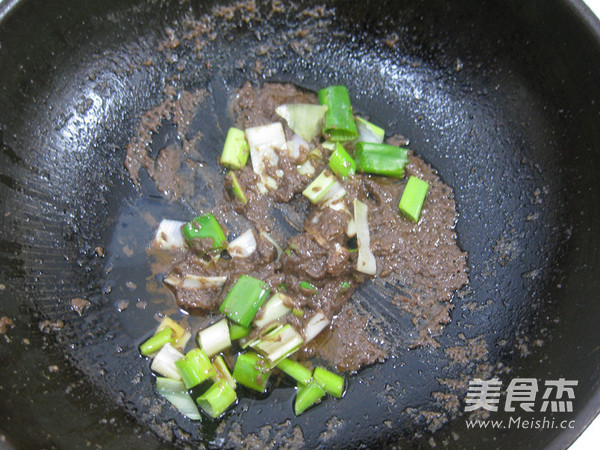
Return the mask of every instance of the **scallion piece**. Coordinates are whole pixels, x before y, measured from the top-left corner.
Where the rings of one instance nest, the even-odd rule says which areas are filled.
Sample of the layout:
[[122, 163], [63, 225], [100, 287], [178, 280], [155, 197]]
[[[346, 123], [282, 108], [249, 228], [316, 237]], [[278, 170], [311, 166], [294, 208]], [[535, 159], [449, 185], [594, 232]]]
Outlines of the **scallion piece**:
[[292, 302], [290, 298], [281, 292], [277, 292], [272, 296], [268, 300], [263, 307], [262, 314], [254, 319], [254, 324], [257, 328], [261, 328], [275, 321], [288, 314], [292, 310], [286, 304], [291, 304]]
[[140, 345], [140, 353], [145, 356], [147, 356], [157, 352], [167, 343], [173, 343], [175, 340], [175, 332], [171, 327], [167, 327], [157, 333]]
[[227, 319], [223, 318], [223, 319], [208, 327], [200, 331], [198, 335], [198, 342], [200, 346], [205, 352], [208, 357], [210, 357], [232, 346], [231, 345], [228, 323]]
[[265, 392], [270, 374], [270, 369], [268, 363], [262, 358], [254, 352], [248, 352], [239, 355], [234, 366], [233, 376], [236, 381], [244, 386], [262, 393]]
[[341, 178], [345, 178], [352, 175], [356, 172], [356, 163], [344, 148], [338, 141], [335, 150], [332, 154], [329, 160], [329, 166], [335, 175]]
[[215, 370], [205, 352], [201, 349], [196, 348], [188, 352], [182, 359], [178, 360], [175, 364], [187, 389], [189, 389], [200, 384], [216, 374]]
[[222, 165], [233, 170], [239, 170], [245, 166], [249, 155], [249, 145], [245, 138], [245, 135], [244, 131], [237, 128], [231, 127], [228, 131], [220, 161]]
[[157, 392], [172, 404], [178, 411], [191, 420], [200, 420], [201, 418], [196, 404], [188, 392], [183, 382], [161, 377], [157, 377], [156, 382], [156, 388]]
[[237, 176], [234, 172], [230, 171], [226, 176], [226, 180], [229, 184], [234, 195], [243, 205], [247, 204], [247, 198], [243, 188]]
[[151, 370], [165, 377], [177, 380], [181, 380], [181, 376], [175, 364], [179, 360], [185, 356], [170, 344], [165, 344], [152, 360]]
[[301, 385], [308, 385], [312, 379], [312, 375], [311, 371], [303, 365], [295, 361], [285, 358], [277, 364], [277, 368], [279, 369], [295, 380]]
[[249, 345], [265, 357], [271, 367], [275, 366], [284, 358], [288, 357], [299, 349], [303, 341], [302, 336], [289, 324], [278, 327], [266, 334], [261, 339]]
[[324, 105], [306, 104], [285, 104], [277, 107], [275, 112], [286, 121], [290, 129], [309, 142], [313, 141], [320, 133], [323, 123], [323, 118], [328, 108]]
[[299, 284], [300, 289], [303, 291], [309, 292], [312, 296], [313, 295], [317, 294], [318, 290], [316, 286], [315, 286], [311, 283], [307, 281], [301, 281]]
[[213, 359], [212, 364], [216, 371], [216, 378], [221, 379], [225, 381], [234, 389], [236, 388], [236, 383], [227, 366], [224, 359], [221, 355], [218, 355]]
[[322, 142], [321, 146], [325, 149], [333, 152], [335, 150], [337, 142], [333, 141], [326, 141]]
[[345, 381], [344, 378], [321, 367], [316, 367], [313, 373], [313, 377], [314, 381], [318, 384], [329, 394], [337, 398], [341, 398], [343, 396], [344, 392]]
[[181, 282], [181, 287], [185, 289], [212, 289], [214, 290], [222, 288], [226, 282], [228, 278], [227, 276], [206, 276], [190, 274], [186, 274], [182, 283]]
[[253, 254], [257, 247], [256, 239], [254, 233], [252, 229], [248, 229], [238, 237], [229, 243], [228, 248], [229, 254], [233, 257], [242, 258], [246, 258]]
[[210, 388], [197, 398], [197, 404], [207, 415], [214, 419], [222, 415], [230, 406], [234, 404], [237, 399], [235, 389], [230, 386], [225, 380], [217, 380]]
[[357, 244], [358, 248], [357, 271], [370, 275], [376, 275], [376, 260], [370, 248], [370, 238], [368, 220], [368, 206], [356, 198], [354, 201], [354, 220], [356, 228]]
[[219, 309], [221, 313], [228, 317], [232, 321], [245, 327], [249, 326], [263, 303], [268, 297], [270, 293], [270, 289], [266, 283], [262, 281], [247, 275], [241, 275], [225, 298]]
[[235, 323], [230, 323], [229, 326], [230, 339], [233, 341], [243, 338], [249, 335], [251, 328], [249, 327], [245, 327]]
[[324, 198], [329, 189], [336, 183], [336, 179], [334, 175], [329, 171], [325, 170], [310, 183], [308, 187], [304, 189], [303, 194], [310, 201], [314, 204], [320, 203]]
[[307, 343], [313, 339], [322, 331], [329, 325], [330, 321], [324, 314], [322, 311], [318, 311], [309, 319], [305, 326], [303, 333], [304, 339], [304, 343]]
[[181, 228], [185, 223], [185, 222], [163, 219], [160, 223], [155, 233], [154, 242], [159, 248], [167, 250], [184, 248], [185, 243], [183, 236], [181, 232]]
[[358, 134], [357, 140], [361, 142], [378, 143], [382, 143], [384, 139], [385, 135], [385, 130], [362, 118], [357, 116], [356, 119], [356, 123]]
[[222, 250], [226, 248], [227, 244], [227, 240], [221, 227], [212, 213], [210, 213], [205, 215], [197, 217], [182, 227], [182, 233], [188, 244], [192, 245], [195, 239], [210, 238], [213, 242], [212, 248], [216, 250]]
[[174, 340], [172, 343], [173, 347], [182, 351], [183, 351], [187, 343], [191, 337], [191, 333], [190, 333], [180, 325], [169, 317], [164, 317], [157, 328], [157, 333], [168, 327], [170, 327], [174, 332]]
[[410, 176], [403, 192], [399, 205], [400, 210], [414, 221], [418, 222], [422, 208], [429, 186], [427, 182], [416, 177]]
[[247, 140], [249, 144], [253, 171], [261, 178], [261, 182], [257, 185], [262, 194], [267, 192], [268, 188], [277, 189], [277, 180], [268, 174], [267, 166], [277, 167], [279, 160], [276, 150], [283, 151], [287, 151], [287, 144], [283, 127], [280, 121], [265, 125], [249, 128], [245, 130]]
[[330, 86], [318, 92], [319, 101], [322, 105], [326, 105], [328, 108], [324, 118], [323, 133], [326, 139], [334, 141], [344, 141], [355, 140], [358, 134], [353, 117], [349, 94], [345, 86]]
[[381, 144], [362, 142], [357, 142], [355, 148], [355, 153], [354, 155], [358, 170], [362, 172], [399, 178], [403, 176], [404, 167], [408, 162], [408, 150], [406, 149], [385, 144]]
[[325, 394], [325, 390], [318, 384], [314, 380], [305, 386], [298, 386], [296, 397], [294, 404], [294, 411], [296, 415], [300, 415], [302, 413], [307, 409], [320, 401]]

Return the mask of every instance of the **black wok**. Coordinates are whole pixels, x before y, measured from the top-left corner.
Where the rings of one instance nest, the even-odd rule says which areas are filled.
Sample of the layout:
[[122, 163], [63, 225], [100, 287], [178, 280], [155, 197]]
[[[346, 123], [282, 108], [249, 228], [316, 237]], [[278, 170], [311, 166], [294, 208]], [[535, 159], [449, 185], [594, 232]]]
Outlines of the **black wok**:
[[[159, 448], [168, 445], [234, 445], [217, 425], [190, 423], [165, 403], [158, 409], [147, 362], [138, 356], [137, 344], [154, 325], [153, 314], [163, 307], [161, 292], [143, 292], [144, 280], [152, 275], [145, 259], [128, 259], [120, 253], [125, 240], [138, 252], [151, 237], [151, 227], [136, 218], [144, 207], [158, 216], [190, 217], [194, 205], [166, 201], [143, 176], [141, 189], [136, 191], [123, 168], [124, 151], [144, 111], [159, 103], [167, 81], [181, 89], [207, 88], [211, 98], [193, 125], [205, 134], [201, 147], [211, 165], [232, 119], [227, 115], [226, 98], [245, 81], [289, 81], [310, 90], [334, 83], [347, 84], [356, 109], [388, 129], [409, 136], [412, 148], [435, 167], [455, 192], [459, 214], [457, 229], [460, 246], [469, 253], [471, 291], [454, 298], [455, 309], [437, 348], [407, 349], [412, 334], [409, 317], [386, 306], [386, 292], [369, 283], [357, 295], [385, 318], [389, 337], [400, 344], [388, 362], [366, 368], [352, 378], [347, 396], [339, 402], [326, 402], [297, 419], [292, 413], [293, 388], [282, 388], [266, 399], [245, 399], [224, 419], [225, 430], [240, 424], [242, 437], [270, 424], [269, 437], [277, 445], [291, 442], [293, 426], [300, 425], [306, 446], [358, 447], [443, 445], [466, 448], [565, 448], [600, 410], [599, 254], [600, 218], [600, 24], [579, 1], [393, 1], [332, 2], [320, 13], [310, 1], [273, 14], [271, 4], [259, 5], [258, 17], [217, 19], [217, 34], [198, 57], [187, 41], [173, 49], [177, 61], [157, 51], [168, 25], [179, 34], [187, 18], [209, 13], [214, 2], [24, 0], [0, 3], [0, 171], [1, 237], [0, 314], [15, 322], [0, 339], [0, 448], [75, 448], [98, 445], [109, 448]], [[573, 420], [571, 429], [466, 429], [464, 412], [464, 388], [443, 385], [443, 379], [468, 379], [497, 374], [506, 386], [513, 377], [578, 380], [572, 413], [521, 413], [525, 416]], [[472, 355], [464, 363], [452, 362], [445, 350], [479, 336], [489, 352], [482, 359]], [[322, 32], [307, 36], [311, 48], [290, 45], [286, 32], [320, 21]], [[85, 297], [92, 303], [81, 317], [69, 308], [73, 297]], [[154, 150], [174, 138], [167, 123], [152, 144]], [[461, 402], [452, 410], [431, 393], [456, 394]], [[340, 430], [326, 441], [322, 434], [333, 416]], [[519, 414], [498, 411], [490, 417], [507, 420]], [[128, 309], [120, 312], [116, 306], [122, 298], [131, 301]], [[126, 280], [138, 281], [136, 292], [123, 288]], [[260, 44], [277, 49], [262, 54]], [[103, 246], [106, 256], [99, 258], [96, 246]]]

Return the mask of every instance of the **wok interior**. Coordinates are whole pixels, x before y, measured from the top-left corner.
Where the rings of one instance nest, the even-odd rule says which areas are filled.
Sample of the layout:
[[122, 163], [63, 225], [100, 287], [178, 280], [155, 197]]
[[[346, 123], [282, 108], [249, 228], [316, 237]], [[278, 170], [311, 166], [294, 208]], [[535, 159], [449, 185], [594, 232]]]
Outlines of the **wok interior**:
[[[0, 385], [6, 398], [0, 414], [3, 432], [15, 446], [104, 444], [159, 447], [166, 438], [218, 444], [217, 424], [199, 425], [187, 421], [165, 406], [158, 415], [148, 409], [148, 398], [154, 397], [148, 363], [137, 355], [142, 332], [153, 328], [158, 293], [146, 293], [147, 309], [130, 308], [121, 314], [115, 306], [121, 281], [150, 275], [140, 259], [121, 264], [118, 274], [106, 275], [106, 264], [111, 252], [118, 252], [117, 236], [142, 250], [153, 230], [135, 217], [143, 206], [157, 215], [191, 216], [193, 205], [167, 202], [145, 179], [141, 193], [133, 188], [123, 168], [124, 148], [134, 134], [141, 114], [159, 102], [166, 82], [183, 89], [205, 88], [211, 94], [194, 124], [205, 134], [202, 148], [212, 165], [232, 119], [227, 110], [227, 97], [246, 80], [291, 82], [312, 91], [331, 83], [347, 85], [356, 109], [387, 129], [410, 137], [410, 147], [439, 170], [443, 180], [454, 188], [459, 212], [459, 245], [469, 252], [470, 292], [454, 299], [453, 319], [436, 348], [407, 349], [411, 335], [410, 317], [388, 306], [389, 286], [366, 285], [356, 297], [386, 319], [388, 339], [398, 340], [397, 350], [387, 363], [366, 368], [353, 378], [348, 395], [342, 402], [325, 404], [300, 417], [291, 417], [292, 387], [282, 388], [266, 399], [244, 399], [225, 421], [228, 427], [239, 422], [243, 435], [272, 424], [271, 439], [291, 439], [290, 430], [299, 424], [308, 447], [321, 443], [327, 422], [334, 418], [342, 429], [326, 445], [427, 442], [436, 426], [422, 411], [452, 417], [430, 394], [444, 390], [439, 379], [471, 378], [487, 364], [506, 380], [512, 376], [579, 379], [575, 410], [580, 430], [598, 405], [596, 370], [600, 362], [595, 327], [600, 312], [594, 293], [598, 285], [598, 210], [597, 156], [592, 144], [599, 141], [598, 112], [598, 44], [579, 24], [573, 6], [559, 2], [534, 10], [533, 4], [452, 2], [434, 8], [427, 2], [338, 2], [318, 11], [312, 2], [272, 15], [272, 4], [259, 5], [260, 16], [248, 22], [235, 16], [198, 57], [183, 44], [175, 50], [178, 60], [169, 64], [157, 48], [165, 38], [165, 27], [185, 28], [185, 18], [210, 12], [209, 5], [133, 2], [107, 6], [91, 2], [23, 2], [3, 20], [0, 35], [2, 157], [0, 187], [4, 209], [2, 244], [3, 273], [0, 314], [15, 318], [15, 327], [7, 333], [12, 342], [0, 348]], [[477, 445], [492, 439], [489, 431], [466, 431], [460, 418], [441, 427], [433, 436], [440, 442], [458, 435], [461, 446]], [[507, 443], [545, 445], [575, 438], [555, 430], [541, 433], [513, 430], [502, 438]], [[454, 363], [444, 350], [480, 336], [489, 351], [483, 359]], [[310, 48], [300, 51], [282, 38], [290, 30], [298, 30], [319, 19], [326, 25], [309, 38]], [[81, 318], [70, 310], [70, 299], [83, 296], [93, 303]], [[40, 322], [64, 320], [61, 331], [40, 333]], [[166, 133], [152, 142], [156, 149], [172, 138]], [[94, 255], [97, 245], [109, 249], [104, 260]], [[48, 365], [58, 365], [58, 372], [48, 372]], [[273, 49], [261, 55], [261, 45]]]

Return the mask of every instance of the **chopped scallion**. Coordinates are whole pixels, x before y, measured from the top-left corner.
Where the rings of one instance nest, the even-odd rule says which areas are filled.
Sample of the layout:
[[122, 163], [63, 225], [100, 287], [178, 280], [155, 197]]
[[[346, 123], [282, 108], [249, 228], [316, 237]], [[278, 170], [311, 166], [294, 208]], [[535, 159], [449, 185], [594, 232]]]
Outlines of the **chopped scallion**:
[[187, 353], [183, 358], [175, 362], [175, 364], [187, 389], [189, 389], [200, 384], [216, 374], [215, 370], [205, 352], [201, 349], [195, 348]]
[[168, 378], [157, 377], [156, 382], [156, 388], [157, 392], [172, 404], [178, 411], [191, 420], [201, 420], [196, 404], [188, 392], [184, 384], [180, 381], [173, 380]]
[[309, 142], [313, 141], [321, 132], [324, 115], [328, 108], [324, 105], [306, 104], [285, 104], [277, 107], [275, 112], [286, 121], [290, 129], [299, 135], [304, 139]]
[[166, 327], [154, 335], [143, 343], [140, 347], [140, 352], [142, 355], [147, 356], [157, 352], [167, 343], [173, 343], [175, 339], [175, 332], [171, 327]]
[[244, 131], [237, 128], [231, 127], [228, 131], [220, 161], [222, 165], [233, 170], [239, 170], [245, 166], [249, 155], [249, 145], [245, 138], [245, 135]]
[[289, 313], [291, 310], [286, 304], [291, 304], [291, 299], [280, 291], [271, 296], [269, 299], [264, 305], [262, 309], [262, 313], [254, 319], [254, 324], [258, 329], [279, 319]]
[[233, 376], [236, 381], [244, 386], [262, 393], [266, 391], [266, 389], [270, 374], [270, 369], [268, 363], [254, 352], [248, 352], [239, 355], [234, 366]]
[[313, 295], [317, 294], [318, 290], [316, 286], [311, 283], [307, 281], [302, 281], [299, 283], [299, 287], [302, 292], [307, 292], [311, 295]]
[[248, 229], [238, 237], [229, 243], [228, 248], [229, 254], [233, 257], [242, 258], [246, 258], [253, 254], [257, 247], [256, 239], [254, 233], [252, 229]]
[[408, 150], [402, 148], [389, 145], [363, 142], [357, 142], [354, 155], [358, 170], [362, 172], [399, 178], [403, 176], [404, 167], [408, 162]]
[[235, 323], [230, 323], [229, 326], [230, 339], [233, 341], [243, 338], [249, 335], [251, 328], [249, 327], [245, 327]]
[[324, 117], [323, 134], [328, 140], [337, 141], [344, 141], [355, 140], [358, 135], [355, 123], [353, 118], [351, 105], [348, 92], [345, 86], [331, 86], [318, 91], [319, 102], [328, 107]]
[[301, 385], [308, 385], [312, 378], [312, 374], [311, 370], [307, 368], [303, 365], [298, 362], [285, 358], [277, 364], [277, 368], [279, 369], [295, 380]]
[[227, 242], [224, 232], [216, 219], [211, 212], [205, 215], [197, 217], [182, 227], [182, 233], [188, 244], [192, 245], [195, 239], [211, 238], [213, 242], [212, 248], [216, 250], [222, 250], [226, 248]]
[[154, 242], [159, 248], [167, 250], [174, 249], [179, 249], [184, 247], [185, 243], [181, 230], [181, 228], [185, 223], [185, 222], [163, 219], [160, 223], [155, 233]]
[[308, 200], [315, 204], [320, 203], [324, 198], [327, 192], [334, 184], [337, 180], [333, 174], [326, 170], [325, 170], [311, 182], [307, 188], [303, 191], [303, 195], [308, 198]]
[[268, 188], [277, 189], [277, 180], [270, 176], [267, 172], [267, 166], [273, 167], [277, 167], [279, 159], [275, 149], [282, 150], [287, 150], [287, 145], [284, 131], [281, 122], [275, 122], [266, 125], [249, 128], [245, 130], [247, 139], [249, 144], [253, 171], [261, 178], [261, 182], [258, 187], [263, 193], [267, 193]]
[[234, 389], [236, 388], [236, 383], [227, 366], [224, 359], [221, 355], [217, 355], [213, 360], [212, 364], [216, 371], [216, 379], [222, 379], [225, 381]]
[[302, 413], [307, 409], [320, 401], [325, 394], [325, 390], [318, 384], [314, 380], [305, 386], [299, 386], [297, 391], [296, 398], [294, 404], [294, 411], [296, 415], [300, 415]]
[[303, 334], [304, 338], [304, 343], [307, 343], [313, 339], [322, 331], [329, 325], [330, 321], [324, 314], [323, 312], [319, 311], [312, 316], [306, 324]]
[[332, 154], [329, 160], [329, 166], [335, 175], [341, 178], [345, 178], [352, 175], [356, 172], [356, 163], [344, 148], [338, 141], [337, 141], [335, 150]]
[[226, 181], [229, 185], [234, 195], [241, 203], [245, 205], [248, 201], [246, 195], [242, 186], [237, 176], [234, 172], [230, 171], [226, 176]]
[[245, 327], [249, 327], [257, 312], [270, 293], [270, 289], [266, 283], [262, 281], [247, 275], [241, 275], [238, 279], [225, 298], [219, 309], [221, 313], [234, 322]]
[[345, 381], [344, 378], [321, 367], [316, 367], [313, 373], [313, 377], [314, 381], [320, 385], [327, 393], [337, 398], [341, 398], [343, 396], [344, 392]]
[[382, 143], [384, 139], [385, 135], [385, 130], [362, 118], [357, 116], [356, 121], [358, 136], [357, 140], [361, 142], [376, 143]]
[[356, 198], [354, 201], [354, 220], [356, 228], [357, 243], [358, 247], [357, 270], [360, 272], [370, 275], [376, 275], [376, 260], [370, 248], [370, 240], [368, 220], [368, 206]]
[[303, 341], [302, 336], [289, 324], [278, 327], [272, 331], [266, 334], [259, 341], [249, 344], [257, 351], [264, 356], [269, 363], [271, 367], [275, 366], [278, 362], [296, 352], [300, 347]]
[[177, 369], [175, 363], [185, 356], [170, 344], [165, 344], [153, 359], [151, 366], [151, 370], [165, 377], [177, 380], [181, 380], [181, 376]]
[[217, 380], [210, 388], [197, 398], [197, 404], [206, 414], [212, 418], [216, 418], [222, 415], [230, 406], [234, 404], [237, 399], [235, 389], [230, 386], [225, 380]]
[[399, 205], [399, 209], [410, 218], [414, 221], [418, 222], [423, 204], [429, 187], [427, 182], [416, 177], [410, 176], [403, 192]]
[[227, 319], [223, 318], [223, 319], [208, 327], [200, 331], [198, 335], [198, 342], [200, 346], [206, 353], [210, 357], [230, 347], [231, 345], [228, 323]]

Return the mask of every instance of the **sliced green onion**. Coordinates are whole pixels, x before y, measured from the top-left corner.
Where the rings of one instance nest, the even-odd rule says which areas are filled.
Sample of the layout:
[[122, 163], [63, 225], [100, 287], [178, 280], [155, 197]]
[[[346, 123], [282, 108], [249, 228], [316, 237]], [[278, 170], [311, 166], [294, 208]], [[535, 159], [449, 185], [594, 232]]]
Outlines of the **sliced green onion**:
[[234, 195], [243, 205], [247, 204], [247, 198], [243, 188], [237, 176], [234, 172], [230, 171], [226, 176], [226, 180], [229, 184]]
[[350, 283], [346, 281], [342, 281], [340, 284], [339, 288], [339, 292], [342, 292], [346, 290], [351, 287], [351, 285]]
[[245, 166], [249, 155], [249, 145], [245, 138], [244, 131], [237, 128], [231, 127], [228, 131], [220, 161], [222, 165], [233, 170], [239, 170]]
[[160, 223], [156, 231], [154, 239], [155, 245], [162, 249], [168, 250], [173, 249], [179, 249], [184, 247], [185, 243], [181, 230], [181, 228], [185, 223], [185, 222], [163, 219]]
[[329, 166], [335, 175], [341, 178], [345, 178], [352, 175], [356, 172], [356, 163], [344, 148], [338, 141], [335, 150], [332, 154], [329, 160]]
[[358, 134], [357, 140], [361, 142], [376, 143], [382, 143], [384, 139], [385, 135], [385, 130], [362, 118], [357, 116], [356, 119], [356, 123]]
[[307, 409], [320, 401], [325, 394], [325, 390], [318, 384], [312, 380], [308, 385], [304, 386], [298, 386], [296, 397], [294, 404], [294, 411], [296, 415], [300, 415], [302, 413]]
[[278, 292], [271, 296], [262, 309], [262, 313], [254, 319], [254, 324], [257, 328], [261, 328], [271, 323], [288, 314], [292, 310], [286, 304], [291, 304], [292, 300], [286, 295], [280, 292]]
[[350, 237], [354, 237], [356, 234], [356, 225], [353, 218], [354, 217], [350, 218], [347, 224], [346, 231], [347, 236]]
[[414, 221], [418, 222], [422, 208], [429, 186], [427, 182], [416, 177], [410, 176], [402, 195], [399, 205], [400, 210]]
[[196, 405], [185, 386], [181, 381], [177, 381], [167, 378], [157, 377], [156, 382], [156, 389], [159, 395], [163, 396], [167, 400], [181, 413], [188, 418], [192, 420], [202, 420]]
[[313, 141], [321, 132], [324, 115], [328, 108], [324, 105], [306, 104], [285, 104], [277, 107], [275, 112], [286, 121], [290, 129], [309, 142]]
[[324, 314], [323, 312], [319, 311], [312, 316], [306, 324], [303, 333], [304, 339], [304, 343], [307, 343], [313, 339], [322, 331], [329, 325], [330, 321]]
[[249, 345], [263, 355], [272, 367], [276, 365], [284, 358], [288, 357], [299, 349], [303, 341], [302, 336], [289, 324], [278, 327], [266, 334], [259, 340]]
[[254, 352], [247, 352], [238, 356], [234, 367], [233, 376], [236, 381], [244, 386], [262, 393], [265, 392], [270, 374], [270, 369], [268, 363], [262, 358]]
[[225, 362], [225, 361], [221, 355], [217, 355], [213, 360], [212, 364], [216, 371], [216, 378], [221, 379], [225, 381], [234, 389], [236, 388], [236, 384], [235, 380], [231, 374]]
[[276, 261], [277, 263], [280, 259], [282, 254], [283, 254], [283, 250], [281, 246], [267, 233], [264, 231], [260, 231], [260, 236], [264, 238], [270, 242], [272, 244], [273, 244], [276, 249], [277, 253], [277, 257]]
[[295, 361], [285, 358], [277, 364], [277, 368], [279, 369], [295, 380], [296, 380], [298, 384], [304, 385], [308, 385], [312, 378], [312, 372], [307, 368], [303, 365]]
[[297, 172], [302, 176], [311, 177], [313, 176], [315, 172], [315, 168], [313, 164], [308, 158], [305, 162], [298, 166], [297, 167]]
[[181, 359], [175, 362], [175, 364], [187, 389], [189, 389], [200, 384], [216, 374], [215, 370], [205, 352], [201, 349], [196, 348], [190, 351]]
[[355, 160], [357, 165], [357, 169], [362, 172], [399, 178], [403, 176], [404, 167], [408, 162], [408, 150], [406, 149], [385, 144], [381, 144], [362, 142], [357, 142], [355, 148]]
[[254, 318], [257, 312], [270, 293], [270, 289], [266, 283], [262, 281], [247, 275], [241, 275], [238, 279], [225, 298], [219, 309], [221, 313], [237, 324], [248, 327]]
[[370, 275], [376, 275], [376, 260], [370, 248], [370, 240], [368, 220], [368, 206], [356, 198], [354, 201], [354, 219], [355, 223], [358, 248], [357, 269], [360, 272]]
[[181, 282], [181, 287], [185, 289], [219, 289], [223, 287], [226, 282], [228, 278], [227, 276], [205, 276], [190, 274], [186, 274], [182, 283]]
[[334, 175], [330, 171], [325, 170], [311, 182], [307, 188], [303, 191], [303, 195], [310, 201], [314, 204], [320, 203], [324, 198], [327, 192], [334, 184], [337, 181]]
[[333, 141], [324, 141], [321, 145], [324, 149], [329, 150], [333, 152], [335, 150], [337, 142]]
[[173, 329], [175, 341], [181, 339], [187, 332], [182, 326], [173, 320], [169, 317], [164, 317], [159, 324], [156, 330], [155, 334], [167, 328]]
[[235, 323], [230, 323], [229, 326], [230, 339], [233, 341], [243, 338], [249, 335], [251, 328], [249, 327], [245, 327]]
[[319, 103], [328, 106], [327, 112], [325, 113], [323, 131], [324, 136], [329, 140], [336, 141], [344, 141], [355, 140], [358, 134], [352, 113], [352, 109], [348, 92], [345, 86], [330, 86], [318, 92]]
[[313, 377], [314, 381], [318, 384], [329, 394], [337, 398], [341, 398], [343, 396], [344, 392], [345, 381], [344, 378], [321, 367], [316, 367], [313, 373]]
[[157, 333], [140, 345], [140, 353], [145, 356], [147, 356], [157, 352], [167, 343], [173, 343], [175, 339], [175, 332], [171, 327], [167, 327]]
[[151, 366], [151, 370], [165, 377], [177, 380], [181, 380], [181, 376], [177, 369], [175, 363], [185, 356], [170, 344], [165, 344], [153, 359]]
[[198, 335], [198, 342], [200, 346], [206, 353], [208, 357], [210, 357], [232, 346], [231, 345], [228, 323], [227, 319], [223, 318], [223, 319], [208, 327], [200, 331]]
[[292, 311], [293, 314], [298, 317], [303, 317], [304, 315], [304, 311], [302, 309], [298, 309], [294, 308]]
[[348, 193], [337, 179], [335, 182], [329, 189], [321, 200], [322, 204], [337, 211], [341, 211], [347, 208], [344, 201], [339, 201]]
[[211, 212], [205, 215], [196, 217], [190, 222], [183, 226], [182, 231], [183, 235], [187, 242], [191, 245], [195, 239], [210, 238], [213, 242], [212, 248], [216, 250], [221, 250], [225, 249], [227, 245], [227, 241], [224, 233], [216, 219]]
[[229, 254], [233, 257], [242, 258], [246, 258], [253, 254], [257, 247], [256, 239], [254, 233], [252, 229], [248, 229], [238, 237], [229, 243], [228, 248]]
[[224, 380], [217, 380], [210, 388], [197, 398], [197, 404], [206, 414], [212, 418], [216, 418], [220, 416], [232, 405], [236, 402], [237, 398], [235, 390]]
[[262, 193], [266, 193], [268, 188], [277, 189], [277, 181], [267, 174], [267, 166], [273, 167], [277, 167], [279, 159], [275, 149], [282, 150], [287, 150], [286, 140], [283, 128], [281, 122], [276, 122], [266, 125], [249, 128], [245, 130], [247, 140], [249, 144], [253, 170], [261, 179], [258, 187]]
[[318, 290], [316, 286], [311, 283], [307, 281], [301, 281], [299, 284], [300, 289], [306, 291], [310, 292], [311, 296], [317, 294]]

